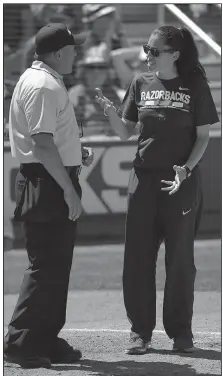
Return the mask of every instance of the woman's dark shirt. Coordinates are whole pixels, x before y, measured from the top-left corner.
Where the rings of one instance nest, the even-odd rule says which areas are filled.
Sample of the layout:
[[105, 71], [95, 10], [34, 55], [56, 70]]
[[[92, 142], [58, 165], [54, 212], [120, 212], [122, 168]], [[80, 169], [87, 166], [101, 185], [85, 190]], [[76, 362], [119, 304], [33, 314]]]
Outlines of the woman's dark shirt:
[[118, 113], [121, 116], [125, 119], [136, 123], [140, 122], [140, 134], [138, 140], [138, 147], [134, 163], [135, 166], [146, 168], [168, 168], [174, 165], [184, 165], [190, 155], [196, 140], [196, 127], [208, 124], [213, 124], [219, 121], [214, 102], [207, 82], [201, 77], [197, 78], [189, 85], [185, 86], [180, 77], [168, 80], [159, 79], [155, 74], [147, 73], [141, 73], [133, 78], [130, 84]]

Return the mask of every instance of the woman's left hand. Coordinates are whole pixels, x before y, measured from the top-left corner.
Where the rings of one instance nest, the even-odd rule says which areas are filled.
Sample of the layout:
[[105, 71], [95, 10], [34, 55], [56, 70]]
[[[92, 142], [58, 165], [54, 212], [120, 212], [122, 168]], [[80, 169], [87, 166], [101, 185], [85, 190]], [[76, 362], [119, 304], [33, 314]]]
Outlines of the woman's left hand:
[[94, 153], [92, 148], [88, 147], [82, 147], [82, 164], [87, 167], [91, 165], [93, 161], [94, 157]]
[[169, 195], [171, 195], [178, 191], [181, 185], [182, 181], [186, 179], [187, 175], [186, 171], [184, 167], [174, 165], [173, 168], [176, 173], [174, 181], [171, 181], [161, 180], [161, 182], [168, 185], [169, 186], [165, 188], [161, 188], [162, 191], [169, 191]]

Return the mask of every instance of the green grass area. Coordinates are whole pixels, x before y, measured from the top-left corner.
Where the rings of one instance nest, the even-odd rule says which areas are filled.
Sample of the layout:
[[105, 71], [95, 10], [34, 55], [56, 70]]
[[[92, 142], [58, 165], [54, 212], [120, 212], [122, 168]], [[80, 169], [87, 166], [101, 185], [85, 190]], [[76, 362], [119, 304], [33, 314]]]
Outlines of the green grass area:
[[[73, 263], [70, 280], [70, 290], [122, 290], [122, 272], [124, 245], [101, 245], [99, 246], [79, 246], [75, 248]], [[200, 291], [221, 291], [221, 248], [220, 241], [212, 240], [214, 241], [200, 241], [195, 243], [195, 259], [197, 270], [197, 275], [196, 279], [195, 290]], [[25, 269], [28, 267], [28, 259], [25, 251], [17, 250], [4, 253], [4, 290], [5, 294], [13, 294], [18, 293]], [[157, 265], [157, 290], [163, 290], [165, 280], [164, 249], [162, 246], [159, 253]]]

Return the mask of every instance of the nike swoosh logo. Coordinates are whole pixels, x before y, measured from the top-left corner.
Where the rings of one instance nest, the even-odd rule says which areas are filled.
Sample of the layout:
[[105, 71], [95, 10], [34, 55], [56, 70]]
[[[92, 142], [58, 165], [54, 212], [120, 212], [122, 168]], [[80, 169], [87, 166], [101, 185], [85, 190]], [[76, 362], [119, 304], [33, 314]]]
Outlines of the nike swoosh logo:
[[191, 211], [191, 209], [185, 212], [184, 210], [182, 213], [184, 215], [185, 215]]
[[189, 90], [191, 89], [187, 88], [179, 87], [179, 90]]

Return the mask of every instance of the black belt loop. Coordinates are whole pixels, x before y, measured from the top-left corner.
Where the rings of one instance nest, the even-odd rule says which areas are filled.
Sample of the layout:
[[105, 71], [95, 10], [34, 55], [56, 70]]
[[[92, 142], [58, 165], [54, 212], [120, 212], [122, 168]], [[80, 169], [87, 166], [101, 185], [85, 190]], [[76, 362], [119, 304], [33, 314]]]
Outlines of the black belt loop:
[[80, 166], [65, 166], [66, 169], [69, 175], [70, 175], [73, 170], [75, 169], [75, 174], [78, 178], [81, 172], [82, 167]]

